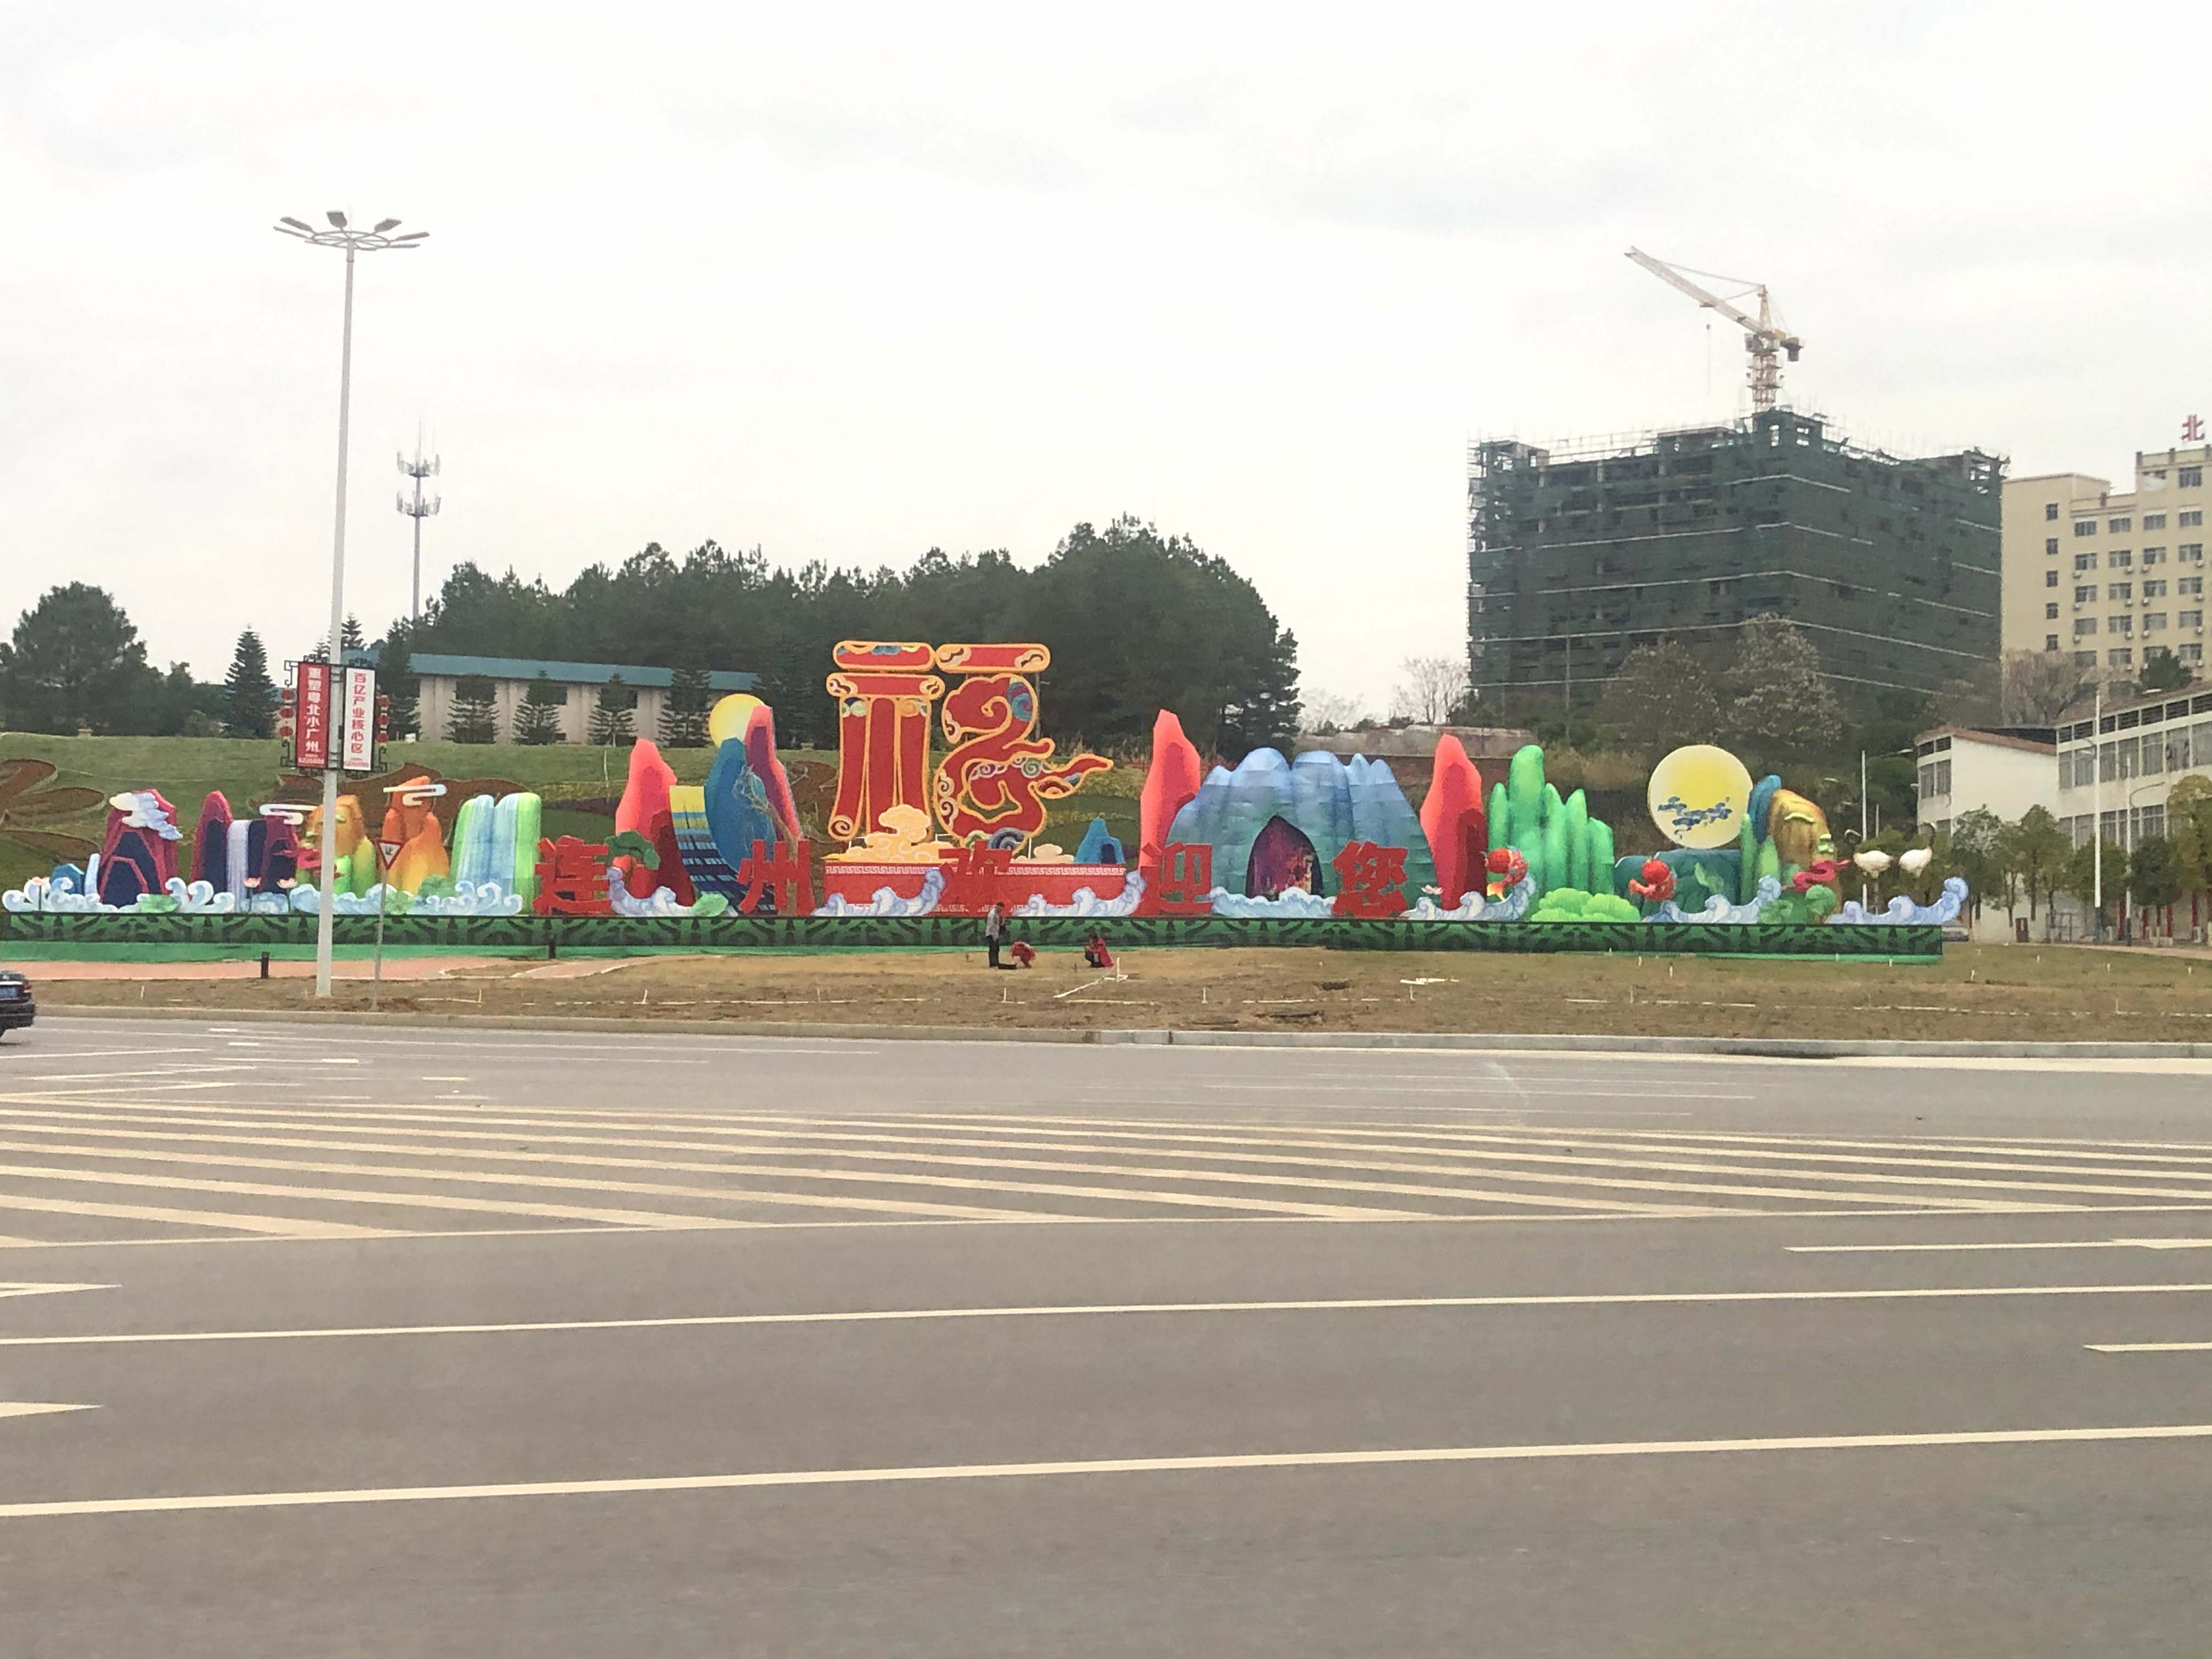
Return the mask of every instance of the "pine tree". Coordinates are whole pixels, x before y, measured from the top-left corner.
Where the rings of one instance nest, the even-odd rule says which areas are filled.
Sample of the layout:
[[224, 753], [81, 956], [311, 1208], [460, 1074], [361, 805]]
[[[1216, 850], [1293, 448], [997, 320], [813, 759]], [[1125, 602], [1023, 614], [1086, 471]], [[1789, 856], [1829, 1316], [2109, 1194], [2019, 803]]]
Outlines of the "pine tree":
[[526, 691], [523, 704], [518, 714], [514, 736], [518, 744], [539, 747], [564, 741], [556, 710], [566, 703], [566, 687], [556, 685], [542, 668]]
[[223, 723], [225, 731], [233, 737], [265, 738], [270, 736], [278, 693], [269, 674], [266, 651], [257, 633], [250, 628], [239, 636], [224, 688]]
[[713, 697], [708, 671], [696, 667], [679, 667], [673, 671], [660, 720], [660, 744], [666, 748], [698, 748], [708, 743], [708, 719]]
[[405, 738], [416, 734], [419, 723], [419, 682], [411, 667], [411, 636], [408, 623], [394, 623], [376, 648], [379, 692], [389, 703], [389, 732], [394, 738]]
[[340, 637], [341, 648], [343, 659], [349, 662], [356, 653], [365, 652], [367, 646], [364, 632], [357, 618], [349, 614], [343, 618]]
[[636, 698], [617, 674], [600, 687], [589, 725], [589, 741], [595, 745], [611, 746], [633, 741], [632, 712]]
[[447, 723], [447, 740], [459, 744], [493, 744], [500, 740], [494, 686], [486, 678], [470, 676], [456, 681], [455, 699]]

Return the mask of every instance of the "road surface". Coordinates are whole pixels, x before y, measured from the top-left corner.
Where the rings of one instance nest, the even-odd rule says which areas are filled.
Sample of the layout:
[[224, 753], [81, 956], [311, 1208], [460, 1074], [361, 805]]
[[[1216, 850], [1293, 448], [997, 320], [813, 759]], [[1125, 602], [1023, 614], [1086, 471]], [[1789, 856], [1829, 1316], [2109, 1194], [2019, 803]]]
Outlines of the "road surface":
[[1770, 1062], [1584, 1055], [842, 1042], [65, 1019], [0, 1046], [0, 1647], [8, 1656], [1103, 1655], [2201, 1655], [2212, 1646], [2212, 1064]]

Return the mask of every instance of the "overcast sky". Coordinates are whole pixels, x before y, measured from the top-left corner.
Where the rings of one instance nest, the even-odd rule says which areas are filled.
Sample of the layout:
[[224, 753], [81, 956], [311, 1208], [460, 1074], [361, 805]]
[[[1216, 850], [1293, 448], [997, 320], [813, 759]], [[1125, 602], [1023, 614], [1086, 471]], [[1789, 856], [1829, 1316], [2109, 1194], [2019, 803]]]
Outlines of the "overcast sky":
[[1307, 684], [1383, 705], [1402, 658], [1462, 649], [1464, 451], [1470, 436], [1560, 438], [1730, 416], [1742, 401], [1741, 337], [1620, 257], [1631, 242], [1680, 263], [1764, 279], [1808, 347], [1787, 392], [1889, 449], [1992, 448], [2020, 473], [2073, 467], [2115, 476], [2203, 410], [2208, 226], [2200, 8], [1966, 4], [1079, 8], [103, 4], [17, 0], [0, 63], [0, 628], [52, 583], [81, 578], [114, 592], [161, 659], [218, 678], [243, 625], [295, 655], [326, 615], [342, 258], [272, 234], [273, 218], [339, 208], [433, 233], [422, 251], [363, 260], [357, 308], [349, 598], [373, 633], [407, 604], [408, 521], [393, 511], [393, 455], [425, 421], [447, 468], [424, 541], [429, 586], [459, 558], [561, 582], [647, 544], [760, 545], [772, 560], [903, 564], [933, 545], [1041, 560], [1073, 523], [1134, 513], [1233, 562], [1299, 635]]

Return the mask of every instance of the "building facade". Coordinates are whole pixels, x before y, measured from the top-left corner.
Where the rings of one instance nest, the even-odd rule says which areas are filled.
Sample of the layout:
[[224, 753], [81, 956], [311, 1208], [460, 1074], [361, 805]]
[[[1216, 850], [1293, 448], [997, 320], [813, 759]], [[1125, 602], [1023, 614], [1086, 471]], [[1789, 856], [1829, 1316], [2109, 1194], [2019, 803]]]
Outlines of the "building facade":
[[[418, 680], [417, 721], [420, 736], [434, 741], [447, 738], [461, 680], [479, 679], [490, 683], [498, 741], [513, 741], [519, 711], [542, 671], [561, 693], [555, 712], [562, 742], [587, 743], [590, 722], [600, 689], [618, 677], [635, 700], [631, 726], [635, 736], [657, 737], [673, 672], [666, 667], [515, 659], [422, 652], [413, 656], [410, 665]], [[744, 672], [713, 672], [707, 677], [714, 696], [753, 690], [757, 676]]]
[[2200, 672], [2204, 652], [2204, 475], [2212, 445], [2136, 453], [2132, 489], [2116, 494], [2106, 479], [2075, 472], [2008, 479], [2002, 495], [2003, 648], [2072, 653], [2076, 664], [2120, 679], [2132, 678], [2159, 652], [2168, 652]]
[[2056, 804], [2052, 808], [2077, 848], [2089, 841], [2094, 826], [2100, 826], [2104, 841], [2129, 849], [2142, 840], [2163, 836], [2166, 830], [2166, 799], [2181, 779], [2193, 775], [2212, 780], [2212, 693], [2192, 691], [2140, 697], [2106, 707], [2101, 714], [2058, 728]]
[[1717, 670], [1730, 659], [1743, 622], [1770, 611], [1796, 623], [1813, 641], [1839, 696], [1864, 709], [1887, 692], [1932, 693], [1999, 652], [2001, 458], [1977, 451], [1912, 460], [1856, 448], [1827, 434], [1820, 418], [1780, 408], [1736, 422], [1553, 450], [1512, 441], [1480, 442], [1470, 449], [1468, 611], [1471, 684], [1492, 706], [1566, 708], [1595, 698], [1632, 649], [1669, 639], [1687, 646]]

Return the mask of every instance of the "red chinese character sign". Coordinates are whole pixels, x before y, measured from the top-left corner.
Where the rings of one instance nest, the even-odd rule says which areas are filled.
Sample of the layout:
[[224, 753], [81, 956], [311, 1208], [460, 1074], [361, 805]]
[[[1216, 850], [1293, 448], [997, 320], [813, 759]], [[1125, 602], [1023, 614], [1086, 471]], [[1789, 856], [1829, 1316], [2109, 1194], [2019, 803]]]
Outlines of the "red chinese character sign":
[[776, 843], [772, 849], [765, 842], [754, 841], [751, 853], [740, 862], [736, 876], [744, 890], [737, 908], [741, 915], [805, 915], [814, 908], [811, 866], [811, 847], [805, 842]]
[[1030, 676], [1049, 666], [1049, 651], [1041, 644], [1018, 645], [949, 645], [938, 647], [936, 659], [940, 670], [963, 677], [945, 698], [939, 713], [944, 735], [951, 749], [938, 769], [933, 793], [939, 824], [956, 841], [994, 840], [1003, 844], [1028, 842], [1046, 827], [1048, 801], [1076, 793], [1086, 776], [1111, 769], [1111, 761], [1093, 754], [1078, 754], [1054, 764], [1053, 740], [1037, 735], [1037, 695]]
[[1334, 915], [1358, 919], [1378, 919], [1399, 915], [1409, 908], [1405, 890], [1407, 849], [1403, 847], [1383, 847], [1371, 842], [1358, 841], [1347, 842], [1331, 862], [1341, 882], [1334, 907]]
[[827, 688], [839, 704], [839, 763], [837, 793], [826, 824], [830, 839], [850, 843], [877, 830], [886, 809], [902, 805], [927, 812], [930, 706], [944, 691], [944, 682], [931, 672], [935, 653], [926, 642], [840, 641], [832, 653], [837, 672], [828, 677]]
[[1147, 846], [1141, 850], [1140, 866], [1146, 889], [1136, 911], [1142, 915], [1198, 915], [1210, 914], [1213, 849], [1210, 845], [1173, 842], [1164, 847]]
[[[840, 705], [838, 791], [826, 825], [830, 839], [857, 844], [883, 829], [886, 811], [903, 806], [921, 811], [954, 842], [990, 841], [1010, 846], [1025, 845], [1045, 828], [1048, 802], [1075, 793], [1087, 776], [1111, 768], [1106, 757], [1081, 753], [1054, 762], [1053, 740], [1038, 735], [1038, 696], [1033, 677], [1049, 666], [1050, 653], [1041, 644], [951, 644], [848, 641], [836, 645], [827, 686]], [[930, 778], [930, 711], [941, 697], [939, 721], [948, 752]]]
[[332, 672], [327, 662], [301, 661], [295, 665], [293, 705], [294, 763], [302, 772], [330, 769], [332, 764]]
[[611, 850], [607, 845], [586, 843], [565, 835], [556, 841], [539, 840], [536, 876], [538, 889], [533, 908], [539, 915], [607, 915], [613, 910], [606, 886]]

